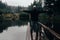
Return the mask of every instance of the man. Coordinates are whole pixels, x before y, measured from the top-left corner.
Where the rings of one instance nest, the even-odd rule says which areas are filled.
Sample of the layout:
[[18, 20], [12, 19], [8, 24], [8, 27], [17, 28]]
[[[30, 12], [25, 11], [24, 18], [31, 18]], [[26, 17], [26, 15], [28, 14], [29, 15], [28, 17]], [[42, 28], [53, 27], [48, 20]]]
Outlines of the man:
[[30, 21], [30, 30], [31, 36], [31, 40], [33, 40], [33, 34], [32, 36], [33, 31], [36, 32], [36, 39], [34, 40], [38, 40], [38, 33], [40, 29], [39, 28], [38, 23], [38, 19], [39, 13], [45, 12], [41, 10], [35, 5], [34, 5], [31, 10], [24, 10], [24, 12], [29, 13]]
[[33, 31], [36, 32], [36, 36], [35, 40], [38, 40], [38, 34], [39, 30], [38, 23], [38, 17], [40, 12], [35, 5], [34, 7], [33, 5], [33, 8], [31, 12], [30, 17], [31, 21], [30, 19], [30, 24], [31, 28], [30, 26], [31, 30], [30, 28], [31, 35], [31, 39], [33, 40], [33, 34], [32, 36]]

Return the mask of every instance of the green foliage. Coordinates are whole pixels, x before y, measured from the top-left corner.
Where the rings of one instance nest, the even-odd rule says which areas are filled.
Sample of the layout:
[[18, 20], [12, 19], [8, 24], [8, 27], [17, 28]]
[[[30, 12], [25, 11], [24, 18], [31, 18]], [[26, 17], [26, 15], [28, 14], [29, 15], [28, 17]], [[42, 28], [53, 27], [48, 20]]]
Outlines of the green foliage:
[[6, 8], [6, 5], [0, 1], [0, 9], [2, 9]]
[[39, 16], [39, 18], [40, 22], [45, 23], [48, 21], [48, 17], [45, 13], [41, 13]]
[[55, 15], [54, 18], [53, 22], [54, 20], [54, 23], [60, 23], [60, 15]]
[[5, 4], [0, 1], [0, 13], [4, 13], [6, 10], [6, 4]]

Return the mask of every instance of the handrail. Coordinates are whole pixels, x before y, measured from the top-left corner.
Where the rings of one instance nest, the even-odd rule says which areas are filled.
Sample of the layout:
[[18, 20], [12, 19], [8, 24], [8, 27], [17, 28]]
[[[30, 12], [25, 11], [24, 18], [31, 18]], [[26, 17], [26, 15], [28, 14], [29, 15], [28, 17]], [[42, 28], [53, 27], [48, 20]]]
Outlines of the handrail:
[[42, 24], [42, 27], [46, 29], [52, 34], [59, 39], [60, 39], [60, 34], [59, 34], [52, 30], [50, 28], [39, 22], [38, 22], [41, 26]]

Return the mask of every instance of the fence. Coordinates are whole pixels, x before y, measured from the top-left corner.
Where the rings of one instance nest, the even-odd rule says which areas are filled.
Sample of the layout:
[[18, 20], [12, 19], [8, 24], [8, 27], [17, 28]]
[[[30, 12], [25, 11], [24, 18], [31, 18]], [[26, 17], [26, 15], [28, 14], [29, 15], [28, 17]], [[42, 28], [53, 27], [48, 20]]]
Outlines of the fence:
[[47, 30], [53, 35], [59, 39], [60, 39], [60, 34], [57, 33], [53, 30], [43, 24], [39, 22], [37, 22], [41, 25], [42, 25], [43, 28]]

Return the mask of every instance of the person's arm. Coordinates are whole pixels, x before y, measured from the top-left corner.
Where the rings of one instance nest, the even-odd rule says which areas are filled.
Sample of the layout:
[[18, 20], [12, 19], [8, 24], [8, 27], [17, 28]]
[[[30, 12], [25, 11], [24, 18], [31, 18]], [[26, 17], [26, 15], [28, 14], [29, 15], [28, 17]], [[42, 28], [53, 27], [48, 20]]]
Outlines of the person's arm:
[[31, 11], [29, 10], [22, 10], [24, 11], [22, 12], [31, 13]]
[[48, 11], [37, 11], [40, 13], [46, 13]]
[[31, 21], [31, 12], [33, 11], [27, 10], [23, 10], [23, 12], [29, 13], [29, 21]]

